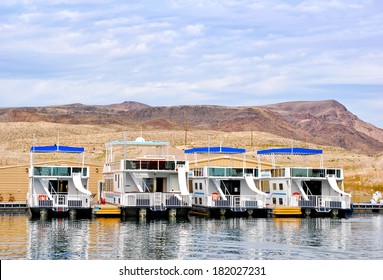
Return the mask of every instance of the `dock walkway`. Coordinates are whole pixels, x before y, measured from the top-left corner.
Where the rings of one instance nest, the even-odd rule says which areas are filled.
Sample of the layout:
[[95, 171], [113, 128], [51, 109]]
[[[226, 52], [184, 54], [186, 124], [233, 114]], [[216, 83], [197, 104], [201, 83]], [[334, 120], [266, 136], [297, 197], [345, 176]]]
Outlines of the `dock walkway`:
[[359, 203], [353, 203], [352, 205], [352, 209], [355, 211], [369, 211], [378, 212], [381, 210], [383, 210], [383, 203], [374, 203], [366, 202], [363, 202]]
[[1, 202], [0, 205], [0, 212], [25, 212], [27, 209], [27, 205], [26, 203], [16, 202]]

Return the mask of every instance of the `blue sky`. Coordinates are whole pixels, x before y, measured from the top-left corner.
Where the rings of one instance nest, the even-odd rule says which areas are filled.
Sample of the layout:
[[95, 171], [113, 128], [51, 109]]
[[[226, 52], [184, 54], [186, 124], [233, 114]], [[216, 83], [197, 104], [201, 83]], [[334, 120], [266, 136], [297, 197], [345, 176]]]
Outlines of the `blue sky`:
[[127, 101], [137, 101], [152, 105], [192, 105], [199, 104], [232, 105], [261, 105], [292, 101], [336, 99], [360, 118], [377, 126], [383, 127], [383, 0], [310, 0], [304, 1], [254, 0], [175, 0], [171, 1], [55, 0], [2, 0], [0, 4], [0, 107], [39, 106], [75, 103], [94, 104], [109, 104]]

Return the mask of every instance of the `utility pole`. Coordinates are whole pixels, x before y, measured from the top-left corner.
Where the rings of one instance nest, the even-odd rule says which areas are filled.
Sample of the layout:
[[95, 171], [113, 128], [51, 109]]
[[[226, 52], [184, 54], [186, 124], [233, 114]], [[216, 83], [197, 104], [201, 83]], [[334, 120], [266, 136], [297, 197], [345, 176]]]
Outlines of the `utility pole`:
[[188, 117], [187, 110], [185, 110], [185, 137], [184, 142], [185, 146], [187, 146], [187, 142], [188, 138], [187, 140], [188, 134]]
[[253, 131], [251, 131], [251, 142], [250, 146], [253, 147]]

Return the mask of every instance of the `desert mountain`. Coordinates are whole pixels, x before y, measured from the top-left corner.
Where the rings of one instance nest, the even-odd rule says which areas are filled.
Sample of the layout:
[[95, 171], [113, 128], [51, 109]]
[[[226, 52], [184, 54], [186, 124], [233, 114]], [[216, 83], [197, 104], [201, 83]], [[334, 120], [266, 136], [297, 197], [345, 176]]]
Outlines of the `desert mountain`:
[[263, 106], [233, 107], [204, 105], [192, 106], [163, 106], [157, 107], [135, 102], [124, 102], [120, 104], [90, 106], [92, 105], [74, 104], [59, 106], [10, 108], [0, 108], [0, 122], [35, 122], [39, 121], [68, 124], [88, 124], [101, 125], [120, 124], [130, 127], [142, 127], [146, 128], [181, 130], [186, 129], [207, 129], [221, 131], [240, 131], [267, 132], [281, 137], [304, 141], [322, 145], [330, 145], [368, 154], [380, 153], [383, 149], [383, 130], [361, 120], [350, 112], [339, 102], [332, 100], [327, 101], [307, 102], [292, 102]]

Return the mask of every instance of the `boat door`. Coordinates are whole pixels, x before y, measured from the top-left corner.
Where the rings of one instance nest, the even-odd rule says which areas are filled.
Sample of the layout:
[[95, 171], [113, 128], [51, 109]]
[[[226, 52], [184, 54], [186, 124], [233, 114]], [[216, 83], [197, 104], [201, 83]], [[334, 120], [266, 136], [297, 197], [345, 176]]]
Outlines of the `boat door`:
[[240, 181], [238, 180], [223, 180], [225, 181], [221, 181], [221, 188], [223, 192], [232, 195], [240, 195]]
[[68, 180], [59, 180], [55, 179], [57, 180], [49, 180], [49, 190], [51, 194], [55, 194], [59, 193], [64, 194], [68, 194]]
[[156, 180], [156, 188], [155, 192], [167, 192], [166, 183], [166, 178], [158, 178], [158, 177], [154, 180]]
[[54, 199], [56, 207], [57, 206], [65, 206], [67, 205], [68, 185], [68, 180], [63, 180], [59, 179], [61, 180], [49, 180], [49, 189]]
[[303, 189], [308, 195], [321, 196], [322, 194], [322, 182], [320, 181], [303, 181], [302, 184]]

